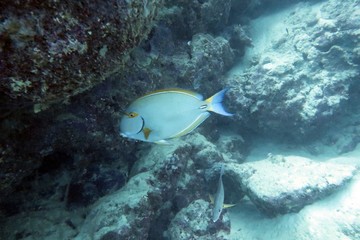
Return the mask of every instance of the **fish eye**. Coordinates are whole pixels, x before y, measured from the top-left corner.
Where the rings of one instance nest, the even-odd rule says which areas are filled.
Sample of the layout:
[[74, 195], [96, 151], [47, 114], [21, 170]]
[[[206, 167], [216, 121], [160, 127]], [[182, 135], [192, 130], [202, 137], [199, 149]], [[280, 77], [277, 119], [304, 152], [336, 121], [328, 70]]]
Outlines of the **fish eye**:
[[125, 114], [130, 118], [134, 118], [138, 116], [138, 114], [134, 112], [129, 112], [131, 113]]

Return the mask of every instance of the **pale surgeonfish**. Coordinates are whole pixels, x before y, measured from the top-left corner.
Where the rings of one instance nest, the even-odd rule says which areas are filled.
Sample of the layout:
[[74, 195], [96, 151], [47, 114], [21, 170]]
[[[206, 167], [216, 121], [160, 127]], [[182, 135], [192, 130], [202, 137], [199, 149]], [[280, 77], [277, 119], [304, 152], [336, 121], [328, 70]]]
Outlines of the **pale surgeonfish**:
[[213, 222], [214, 222], [218, 221], [223, 209], [230, 208], [236, 206], [236, 204], [225, 204], [224, 201], [225, 195], [223, 182], [222, 178], [224, 174], [224, 164], [221, 164], [219, 180], [218, 181], [217, 190], [215, 194], [215, 200], [210, 194], [210, 199], [214, 206], [213, 207], [212, 218]]
[[168, 139], [182, 136], [194, 130], [205, 120], [209, 117], [211, 111], [226, 116], [230, 116], [234, 115], [225, 111], [221, 103], [227, 90], [227, 89], [222, 90], [206, 100], [199, 94], [194, 92], [180, 89], [165, 89], [153, 92], [137, 99], [129, 106], [121, 120], [120, 125], [120, 131], [122, 136], [143, 141], [160, 143], [164, 143]]
[[212, 218], [213, 222], [216, 222], [219, 218], [221, 214], [224, 204], [224, 188], [223, 184], [222, 177], [224, 173], [224, 164], [222, 164], [221, 167], [219, 179], [217, 189], [214, 200], [214, 205], [213, 209]]

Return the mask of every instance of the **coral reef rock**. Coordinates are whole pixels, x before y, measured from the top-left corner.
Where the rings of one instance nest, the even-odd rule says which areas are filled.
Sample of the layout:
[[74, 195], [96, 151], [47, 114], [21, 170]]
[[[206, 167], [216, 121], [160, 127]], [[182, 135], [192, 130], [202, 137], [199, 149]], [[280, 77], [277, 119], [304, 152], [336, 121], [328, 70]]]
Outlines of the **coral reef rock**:
[[252, 26], [253, 32], [249, 35], [253, 40], [254, 48], [249, 50], [249, 55], [246, 56], [249, 66], [246, 70], [230, 76], [227, 80], [228, 84], [232, 86], [230, 94], [235, 99], [234, 104], [237, 108], [238, 118], [262, 132], [286, 136], [290, 139], [303, 141], [305, 137], [319, 136], [319, 131], [330, 124], [332, 119], [346, 113], [346, 104], [352, 91], [359, 91], [360, 85], [358, 79], [360, 75], [359, 67], [360, 61], [359, 41], [360, 37], [359, 27], [360, 17], [358, 13], [358, 1], [351, 1], [341, 2], [332, 0], [311, 5], [300, 3], [279, 13], [280, 18], [271, 18], [263, 17], [253, 21]]
[[[178, 148], [185, 147], [181, 141], [176, 144], [169, 146], [155, 146], [148, 148], [141, 149], [139, 155], [139, 160], [135, 164], [131, 172], [131, 177], [125, 187], [111, 195], [100, 199], [92, 208], [81, 229], [78, 239], [100, 239], [104, 240], [109, 239], [138, 239], [142, 238], [146, 239], [151, 231], [151, 225], [156, 219], [158, 215], [157, 210], [161, 209], [161, 205], [172, 197], [181, 172], [182, 172], [187, 158], [178, 153], [174, 153]], [[92, 229], [98, 229], [95, 233]], [[170, 182], [172, 184], [165, 184]]]
[[[86, 218], [77, 239], [100, 239], [104, 240], [109, 239], [157, 239], [167, 228], [172, 218], [182, 209], [201, 196], [207, 196], [204, 192], [204, 187], [205, 183], [201, 171], [196, 170], [192, 156], [195, 148], [181, 139], [172, 139], [170, 145], [145, 145], [138, 151], [138, 161], [134, 164], [130, 173], [131, 178], [127, 184], [123, 188], [108, 196], [103, 197], [94, 204]], [[201, 212], [202, 210], [208, 214], [211, 209], [208, 203], [203, 201]], [[187, 234], [194, 234], [190, 229], [186, 229]], [[212, 232], [215, 234], [219, 229], [215, 227]], [[208, 217], [207, 222], [212, 221]]]
[[[204, 34], [200, 33], [193, 36], [191, 42], [189, 43], [191, 51], [190, 52], [191, 57], [190, 64], [191, 68], [190, 68], [188, 73], [193, 84], [194, 89], [198, 89], [201, 85], [201, 89], [216, 82], [220, 76], [228, 70], [233, 63], [234, 59], [234, 54], [231, 48], [229, 42], [225, 38], [221, 37], [214, 37], [209, 34]], [[212, 85], [212, 89], [215, 87]], [[211, 84], [209, 82], [214, 82]]]
[[285, 157], [278, 155], [276, 156], [270, 156], [265, 160], [241, 164], [228, 163], [225, 168], [226, 176], [231, 178], [239, 184], [235, 185], [247, 194], [247, 195], [260, 211], [271, 217], [282, 214], [300, 211], [303, 207], [327, 196], [340, 188], [352, 178], [356, 171], [355, 167], [349, 165], [312, 161], [306, 158], [298, 157]]
[[211, 219], [211, 208], [208, 202], [201, 199], [194, 201], [185, 208], [182, 209], [172, 220], [167, 231], [164, 235], [170, 239], [177, 239], [181, 240], [194, 239], [208, 240], [213, 239], [231, 239], [227, 236], [230, 231], [230, 221], [226, 214], [223, 216], [224, 220], [213, 223]]
[[157, 195], [156, 190], [151, 184], [155, 179], [148, 173], [142, 173], [130, 179], [130, 180], [124, 188], [112, 194], [101, 199], [94, 205], [81, 228], [79, 235], [74, 239], [79, 239], [83, 240], [90, 239], [100, 239], [104, 240], [109, 239], [130, 239], [131, 236], [134, 240], [136, 237], [146, 239], [147, 234], [150, 227], [151, 220], [154, 214], [153, 198]]
[[69, 97], [90, 88], [104, 79], [111, 73], [117, 71], [124, 61], [127, 51], [135, 46], [148, 35], [163, 1], [153, 0], [144, 1], [140, 0], [134, 1], [83, 1], [79, 2], [45, 1], [40, 2], [35, 0], [21, 1], [6, 1], [0, 2], [0, 87], [0, 91], [11, 99], [21, 100], [29, 102], [49, 102]]
[[198, 33], [204, 32], [208, 32], [214, 34], [219, 32], [223, 30], [223, 27], [227, 24], [231, 8], [231, 0], [212, 0], [204, 1], [192, 0], [187, 1], [169, 1], [165, 4], [168, 9], [166, 12], [167, 18], [170, 23], [171, 28], [174, 29], [174, 32], [178, 38], [182, 38], [189, 39], [194, 35]]
[[23, 212], [18, 215], [10, 216], [5, 223], [0, 221], [1, 226], [0, 239], [8, 240], [25, 239], [74, 239], [78, 232], [75, 226], [83, 224], [83, 219], [80, 214], [74, 214], [71, 212], [64, 210], [61, 205], [52, 204], [46, 208], [41, 210], [30, 212]]
[[[0, 120], [0, 204], [6, 197], [9, 201], [9, 195], [20, 184], [27, 184], [26, 177], [38, 179], [42, 175], [56, 169], [72, 169], [70, 174], [77, 177], [81, 186], [86, 182], [81, 179], [86, 174], [103, 175], [105, 169], [113, 169], [115, 165], [127, 166], [134, 143], [125, 142], [114, 128], [118, 123], [119, 116], [118, 109], [111, 99], [111, 95], [105, 96], [100, 94], [105, 90], [97, 88], [97, 91], [91, 90], [87, 96], [85, 93], [72, 97], [70, 104], [57, 104], [48, 109], [35, 114], [31, 113], [25, 113], [19, 114], [16, 109], [12, 116]], [[94, 173], [95, 167], [101, 172]], [[99, 179], [99, 175], [91, 180]], [[121, 179], [114, 177], [114, 181]], [[75, 192], [79, 193], [79, 188]]]

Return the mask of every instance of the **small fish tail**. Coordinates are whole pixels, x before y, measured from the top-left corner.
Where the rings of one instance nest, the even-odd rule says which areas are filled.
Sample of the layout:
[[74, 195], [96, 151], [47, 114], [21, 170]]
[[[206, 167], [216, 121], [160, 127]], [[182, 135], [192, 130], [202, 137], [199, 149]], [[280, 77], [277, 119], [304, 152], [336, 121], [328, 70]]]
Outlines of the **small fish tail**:
[[232, 113], [228, 113], [224, 108], [222, 104], [223, 99], [225, 95], [225, 93], [229, 90], [226, 88], [222, 90], [215, 94], [211, 97], [205, 100], [208, 104], [209, 102], [209, 106], [207, 110], [210, 111], [226, 116], [233, 116], [233, 114]]

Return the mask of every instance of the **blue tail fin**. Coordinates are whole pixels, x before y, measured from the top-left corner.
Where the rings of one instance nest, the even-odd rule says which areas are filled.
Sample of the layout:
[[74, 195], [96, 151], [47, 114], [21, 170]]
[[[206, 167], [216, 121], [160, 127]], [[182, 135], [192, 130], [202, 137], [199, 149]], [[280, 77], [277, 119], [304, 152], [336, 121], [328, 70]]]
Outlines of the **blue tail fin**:
[[225, 93], [229, 90], [226, 88], [222, 90], [215, 94], [211, 97], [205, 100], [209, 105], [207, 110], [210, 111], [226, 116], [233, 116], [234, 114], [226, 112], [222, 104], [222, 100], [223, 100]]

